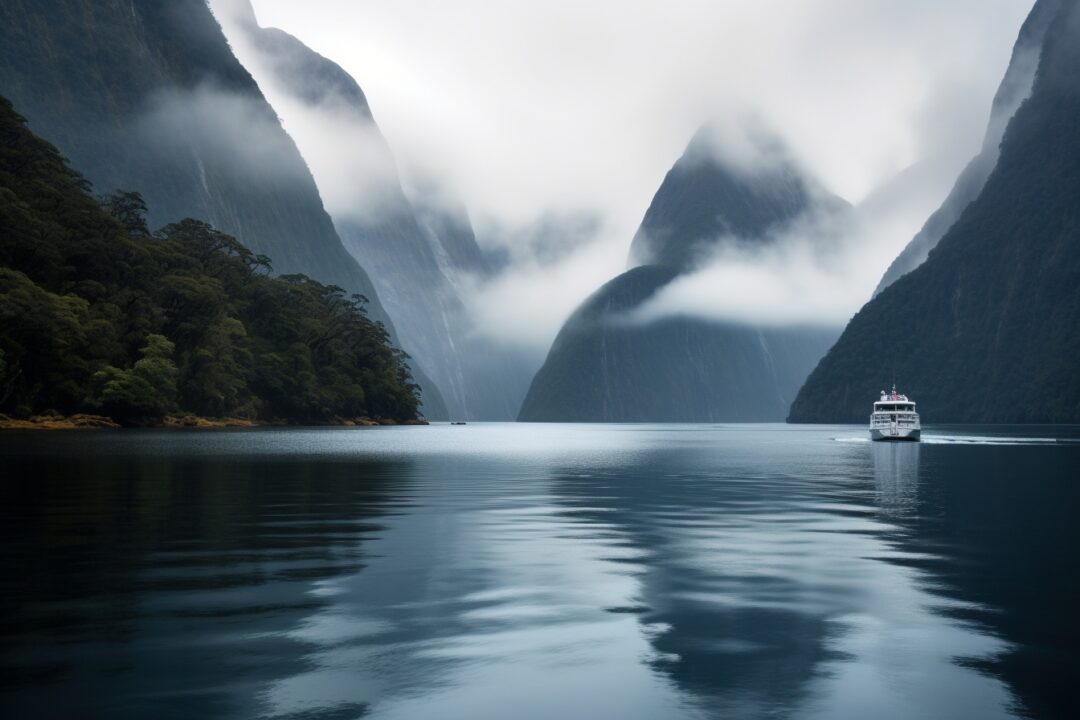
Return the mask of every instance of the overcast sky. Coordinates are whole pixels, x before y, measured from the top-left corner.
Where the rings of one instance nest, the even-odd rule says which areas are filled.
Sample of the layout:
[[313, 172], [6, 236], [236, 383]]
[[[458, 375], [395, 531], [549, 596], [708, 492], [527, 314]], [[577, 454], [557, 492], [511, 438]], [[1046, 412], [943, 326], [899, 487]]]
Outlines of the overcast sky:
[[800, 162], [831, 191], [855, 203], [914, 162], [929, 160], [934, 169], [924, 184], [924, 196], [875, 253], [866, 253], [869, 288], [943, 195], [961, 166], [978, 150], [992, 98], [1031, 0], [756, 0], [752, 2], [563, 0], [253, 0], [260, 25], [283, 28], [348, 70], [364, 88], [379, 124], [403, 168], [419, 164], [442, 177], [467, 204], [484, 241], [494, 242], [544, 216], [586, 213], [595, 216], [595, 237], [553, 262], [524, 258], [483, 300], [504, 315], [481, 320], [521, 331], [520, 311], [534, 318], [531, 341], [543, 346], [580, 298], [623, 269], [630, 239], [658, 185], [697, 127], [711, 119], [752, 118], [780, 133]]

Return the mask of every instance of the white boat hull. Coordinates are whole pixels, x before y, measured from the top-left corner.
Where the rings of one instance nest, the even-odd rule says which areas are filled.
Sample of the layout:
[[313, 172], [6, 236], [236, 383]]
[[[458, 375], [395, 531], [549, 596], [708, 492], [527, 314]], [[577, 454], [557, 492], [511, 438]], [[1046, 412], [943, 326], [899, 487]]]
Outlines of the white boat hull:
[[921, 433], [921, 428], [901, 427], [883, 427], [881, 428], [871, 428], [870, 433], [873, 441], [919, 441]]

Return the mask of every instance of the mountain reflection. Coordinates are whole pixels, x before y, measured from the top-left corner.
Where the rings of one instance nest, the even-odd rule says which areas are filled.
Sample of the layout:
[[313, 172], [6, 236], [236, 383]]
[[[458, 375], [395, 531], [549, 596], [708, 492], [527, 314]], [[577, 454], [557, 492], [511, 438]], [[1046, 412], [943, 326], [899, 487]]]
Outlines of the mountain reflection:
[[[1002, 651], [983, 657], [966, 657], [958, 651], [955, 660], [1008, 683], [1015, 697], [1014, 711], [1028, 718], [1074, 718], [1077, 704], [1072, 686], [1076, 671], [1075, 649], [1080, 643], [1080, 576], [1077, 550], [1080, 546], [1080, 527], [1074, 517], [1080, 505], [1080, 485], [1076, 482], [1080, 465], [1080, 448], [1073, 442], [1039, 448], [1022, 445], [992, 445], [924, 446], [917, 504], [896, 522], [904, 529], [897, 536], [897, 548], [906, 553], [895, 561], [919, 567], [926, 590], [949, 601], [935, 605], [935, 611], [956, 623], [1002, 639]], [[1062, 432], [1075, 438], [1076, 428], [1047, 428], [1043, 433]], [[1011, 435], [1021, 434], [1003, 427], [999, 432]]]
[[944, 561], [921, 548], [901, 551], [893, 544], [904, 529], [884, 519], [916, 509], [920, 448], [912, 445], [854, 448], [836, 464], [835, 472], [799, 472], [797, 460], [774, 464], [769, 472], [728, 460], [721, 469], [703, 470], [702, 458], [679, 452], [658, 452], [627, 467], [612, 469], [608, 483], [567, 474], [555, 479], [556, 494], [571, 516], [616, 526], [639, 560], [628, 568], [640, 581], [639, 593], [628, 608], [610, 608], [614, 612], [634, 612], [654, 650], [647, 662], [657, 672], [668, 677], [710, 717], [880, 717], [922, 717], [944, 696], [952, 696], [978, 717], [1007, 717], [1013, 701], [1006, 686], [957, 660], [996, 657], [1006, 646], [991, 635], [967, 630], [947, 612], [958, 604], [934, 597], [928, 575], [914, 564]]
[[682, 452], [657, 452], [629, 467], [611, 469], [604, 479], [563, 476], [555, 479], [556, 496], [578, 520], [602, 521], [619, 529], [638, 560], [626, 567], [640, 582], [630, 608], [608, 608], [612, 612], [633, 610], [654, 650], [646, 659], [651, 669], [668, 677], [711, 716], [761, 717], [773, 715], [799, 704], [818, 665], [830, 655], [826, 640], [834, 630], [823, 615], [801, 607], [799, 582], [786, 571], [795, 557], [805, 557], [807, 549], [782, 530], [784, 508], [797, 507], [807, 491], [797, 479], [728, 482], [704, 473]]
[[[335, 578], [322, 585], [332, 601], [309, 616], [305, 625], [335, 629], [308, 658], [308, 671], [275, 681], [263, 695], [270, 708], [286, 718], [376, 697], [379, 718], [482, 717], [551, 718], [573, 707], [577, 717], [668, 717], [679, 700], [638, 661], [650, 652], [648, 644], [635, 630], [634, 616], [609, 614], [607, 607], [625, 605], [639, 586], [625, 565], [633, 560], [615, 528], [605, 521], [584, 523], [555, 504], [546, 480], [528, 463], [503, 465], [495, 474], [476, 462], [449, 463], [444, 459], [421, 458], [412, 469], [425, 502], [413, 513], [391, 519], [372, 547], [375, 555], [362, 573]], [[347, 627], [358, 623], [366, 632], [350, 634]]]
[[4, 717], [253, 717], [283, 720], [373, 717], [395, 720], [454, 717], [576, 718], [919, 718], [960, 714], [973, 718], [1066, 717], [1077, 630], [1076, 526], [1078, 446], [991, 446], [837, 443], [828, 430], [757, 427], [470, 426], [466, 429], [68, 435], [32, 439], [0, 438], [4, 466], [0, 604], [0, 698]]
[[[409, 509], [397, 480], [408, 475], [404, 463], [268, 460], [252, 457], [230, 461], [147, 455], [109, 459], [72, 454], [59, 458], [32, 457], [8, 461], [2, 501], [9, 509], [3, 529], [2, 641], [6, 649], [1, 675], [8, 686], [3, 703], [7, 717], [201, 717], [249, 715], [259, 682], [268, 677], [293, 675], [305, 667], [306, 638], [292, 632], [329, 600], [310, 588], [342, 574], [356, 573], [366, 562], [364, 543], [381, 532], [381, 520]], [[42, 684], [63, 686], [65, 693], [39, 692]], [[72, 715], [72, 697], [81, 697], [82, 710]]]

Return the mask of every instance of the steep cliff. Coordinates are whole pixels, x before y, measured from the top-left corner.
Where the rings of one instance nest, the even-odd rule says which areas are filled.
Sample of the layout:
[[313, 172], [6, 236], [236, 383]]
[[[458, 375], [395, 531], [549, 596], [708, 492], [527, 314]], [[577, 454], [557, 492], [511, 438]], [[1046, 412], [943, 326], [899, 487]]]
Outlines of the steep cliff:
[[213, 5], [237, 51], [288, 126], [302, 127], [294, 135], [310, 165], [338, 231], [348, 251], [370, 270], [378, 294], [416, 365], [426, 371], [440, 388], [452, 417], [468, 419], [513, 419], [528, 383], [527, 369], [519, 368], [513, 353], [501, 352], [474, 338], [463, 300], [468, 278], [489, 272], [464, 207], [444, 197], [421, 194], [417, 203], [404, 192], [394, 157], [379, 129], [360, 85], [343, 69], [282, 30], [260, 27], [247, 0], [215, 0]]
[[897, 279], [922, 264], [930, 252], [959, 217], [965, 208], [977, 197], [997, 163], [1000, 145], [1006, 126], [1021, 104], [1030, 95], [1045, 33], [1060, 4], [1059, 0], [1039, 0], [1020, 30], [1009, 65], [993, 101], [989, 120], [982, 147], [978, 155], [969, 162], [956, 181], [953, 188], [939, 209], [930, 216], [923, 227], [890, 265], [875, 291], [875, 296]]
[[[924, 263], [883, 290], [856, 315], [800, 391], [789, 416], [792, 422], [863, 422], [877, 391], [894, 379], [903, 390], [917, 400], [926, 422], [1080, 422], [1080, 214], [1076, 211], [1080, 190], [1080, 57], [1080, 10], [1076, 2], [1059, 2], [1048, 21], [1031, 96], [1017, 109], [1004, 133], [997, 162], [981, 190], [931, 252]], [[1031, 14], [1036, 19], [1051, 6], [1040, 2]]]

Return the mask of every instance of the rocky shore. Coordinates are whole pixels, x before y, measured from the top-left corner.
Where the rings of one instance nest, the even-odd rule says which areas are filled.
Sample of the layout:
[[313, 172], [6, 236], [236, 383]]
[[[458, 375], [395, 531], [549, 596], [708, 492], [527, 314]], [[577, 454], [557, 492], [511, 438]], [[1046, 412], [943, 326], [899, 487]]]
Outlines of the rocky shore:
[[[0, 413], [0, 430], [62, 430], [85, 429], [120, 429], [124, 428], [109, 417], [89, 414], [77, 414], [66, 416], [55, 413], [45, 413], [24, 418], [14, 418]], [[297, 427], [303, 425], [282, 420], [267, 421], [244, 418], [211, 418], [187, 414], [168, 416], [158, 423], [141, 425], [137, 427], [153, 427], [187, 429], [245, 428], [264, 427]], [[362, 418], [337, 418], [331, 422], [322, 423], [317, 426], [368, 427], [402, 425], [428, 425], [428, 421], [420, 419], [400, 421], [388, 418]]]

